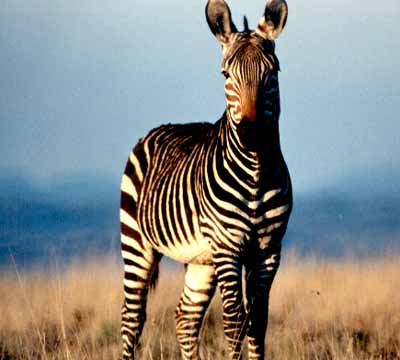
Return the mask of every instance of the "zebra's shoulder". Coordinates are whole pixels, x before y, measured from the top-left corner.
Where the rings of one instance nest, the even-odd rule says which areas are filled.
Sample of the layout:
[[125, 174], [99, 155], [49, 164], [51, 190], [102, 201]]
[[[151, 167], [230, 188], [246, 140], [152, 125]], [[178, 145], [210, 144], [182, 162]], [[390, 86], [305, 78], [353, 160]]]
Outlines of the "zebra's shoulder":
[[177, 142], [190, 143], [194, 144], [202, 142], [206, 139], [213, 137], [213, 135], [217, 130], [219, 125], [206, 122], [194, 122], [192, 123], [174, 124], [170, 123], [161, 125], [153, 129], [144, 137], [139, 140], [139, 142], [150, 142], [159, 145], [167, 143], [174, 139], [176, 140], [181, 139]]
[[171, 151], [180, 153], [180, 155], [192, 153], [193, 149], [197, 146], [209, 145], [214, 140], [218, 137], [220, 120], [215, 123], [201, 122], [177, 124], [164, 124], [152, 129], [144, 137], [140, 138], [134, 147], [133, 152], [137, 157], [146, 157], [149, 161], [149, 157], [159, 152], [168, 153]]
[[173, 124], [169, 124], [163, 125], [159, 128], [169, 134], [173, 134], [177, 137], [185, 137], [200, 138], [213, 132], [216, 126], [216, 124], [205, 122], [191, 122], [193, 123]]

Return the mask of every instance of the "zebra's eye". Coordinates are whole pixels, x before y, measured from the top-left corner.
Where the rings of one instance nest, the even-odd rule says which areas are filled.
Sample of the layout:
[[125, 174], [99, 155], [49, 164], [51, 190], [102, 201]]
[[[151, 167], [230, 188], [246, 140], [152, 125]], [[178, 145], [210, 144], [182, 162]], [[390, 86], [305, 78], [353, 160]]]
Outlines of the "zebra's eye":
[[226, 70], [222, 70], [221, 72], [223, 76], [227, 79], [231, 76], [230, 75]]

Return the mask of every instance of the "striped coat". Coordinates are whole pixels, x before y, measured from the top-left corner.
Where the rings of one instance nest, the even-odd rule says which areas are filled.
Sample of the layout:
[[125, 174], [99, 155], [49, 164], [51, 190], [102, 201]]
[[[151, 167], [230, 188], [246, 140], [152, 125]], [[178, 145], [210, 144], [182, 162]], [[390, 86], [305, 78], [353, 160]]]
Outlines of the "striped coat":
[[[269, 291], [280, 262], [281, 241], [285, 232], [292, 206], [292, 197], [290, 177], [280, 148], [278, 120], [280, 112], [278, 77], [279, 66], [267, 27], [268, 11], [276, 11], [277, 27], [284, 25], [283, 17], [287, 17], [287, 6], [283, 0], [268, 2], [264, 16], [255, 32], [248, 30], [246, 21], [244, 33], [238, 33], [231, 20], [229, 9], [223, 0], [209, 0], [206, 13], [210, 28], [222, 45], [224, 53], [223, 72], [226, 78], [227, 110], [215, 124], [201, 123], [162, 126], [153, 130], [138, 142], [132, 151], [126, 166], [121, 185], [121, 238], [125, 272], [124, 281], [125, 302], [122, 311], [122, 334], [124, 346], [124, 359], [133, 359], [146, 317], [145, 311], [147, 295], [150, 285], [155, 283], [160, 259], [164, 255], [186, 264], [185, 286], [176, 311], [177, 336], [183, 359], [195, 359], [198, 355], [198, 337], [203, 317], [218, 285], [221, 291], [223, 304], [224, 328], [231, 359], [240, 359], [242, 340], [247, 333], [249, 344], [249, 359], [260, 359], [264, 357], [264, 341], [267, 324]], [[245, 292], [242, 291], [242, 269], [245, 270]]]

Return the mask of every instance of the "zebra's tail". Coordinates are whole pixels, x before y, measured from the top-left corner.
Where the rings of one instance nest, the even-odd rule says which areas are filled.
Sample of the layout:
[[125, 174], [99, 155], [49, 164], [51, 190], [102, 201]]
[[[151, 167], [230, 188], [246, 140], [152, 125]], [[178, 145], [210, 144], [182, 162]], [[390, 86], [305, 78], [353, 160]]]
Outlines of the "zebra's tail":
[[149, 282], [149, 287], [150, 291], [154, 291], [158, 283], [159, 275], [159, 261], [161, 257], [161, 254], [157, 253], [156, 257], [158, 257], [157, 261], [154, 262], [154, 265], [151, 274]]

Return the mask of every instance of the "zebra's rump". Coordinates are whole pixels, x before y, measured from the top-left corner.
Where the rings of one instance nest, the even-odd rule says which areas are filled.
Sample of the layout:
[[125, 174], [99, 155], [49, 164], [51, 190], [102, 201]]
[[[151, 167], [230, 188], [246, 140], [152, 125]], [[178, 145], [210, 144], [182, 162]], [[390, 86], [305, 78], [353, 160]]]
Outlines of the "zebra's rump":
[[205, 156], [205, 149], [209, 148], [211, 143], [217, 139], [219, 124], [201, 123], [194, 123], [190, 124], [164, 125], [153, 130], [135, 146], [132, 153], [125, 172], [125, 176], [132, 180], [133, 188], [132, 193], [136, 193], [135, 200], [131, 205], [133, 218], [135, 218], [142, 237], [148, 241], [157, 251], [182, 262], [188, 263], [200, 258], [209, 259], [209, 252], [208, 245], [200, 233], [199, 220], [199, 203], [196, 199], [199, 164]]

